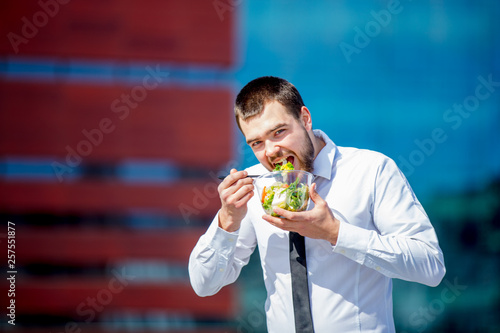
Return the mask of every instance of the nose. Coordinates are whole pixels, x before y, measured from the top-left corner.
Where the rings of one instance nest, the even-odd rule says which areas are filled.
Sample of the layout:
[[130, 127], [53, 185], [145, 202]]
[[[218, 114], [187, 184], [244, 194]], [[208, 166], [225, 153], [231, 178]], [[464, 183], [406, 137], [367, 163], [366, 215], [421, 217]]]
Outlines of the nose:
[[266, 147], [265, 145], [266, 151], [266, 156], [268, 157], [272, 157], [276, 156], [280, 149], [280, 146], [276, 145], [275, 143], [269, 140], [267, 141], [266, 142]]

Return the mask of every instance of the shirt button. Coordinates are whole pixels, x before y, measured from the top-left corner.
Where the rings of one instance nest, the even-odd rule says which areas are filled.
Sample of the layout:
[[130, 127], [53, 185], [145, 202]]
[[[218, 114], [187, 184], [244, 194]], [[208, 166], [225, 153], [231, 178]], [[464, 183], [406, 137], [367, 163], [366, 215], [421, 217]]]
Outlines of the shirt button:
[[341, 250], [341, 253], [344, 254], [347, 252], [345, 250]]
[[222, 272], [225, 270], [222, 268], [220, 268], [219, 271]]
[[379, 267], [378, 265], [376, 268], [377, 271], [380, 271], [381, 269], [380, 265]]

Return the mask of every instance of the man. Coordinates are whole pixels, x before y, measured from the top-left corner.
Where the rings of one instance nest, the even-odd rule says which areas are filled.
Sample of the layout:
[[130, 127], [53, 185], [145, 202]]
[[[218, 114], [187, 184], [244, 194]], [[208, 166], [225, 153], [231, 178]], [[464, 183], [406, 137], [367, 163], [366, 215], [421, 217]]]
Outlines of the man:
[[[292, 285], [290, 254], [292, 250], [290, 237], [298, 234], [304, 236], [305, 244], [308, 296], [314, 332], [395, 332], [392, 311], [392, 277], [434, 286], [439, 284], [445, 273], [444, 259], [434, 230], [425, 212], [403, 175], [392, 160], [377, 152], [336, 146], [324, 132], [312, 129], [311, 113], [304, 104], [298, 90], [288, 81], [274, 77], [262, 77], [249, 82], [236, 97], [235, 116], [239, 127], [260, 163], [242, 171], [233, 170], [219, 185], [221, 208], [205, 234], [200, 238], [191, 255], [189, 265], [190, 280], [195, 292], [201, 296], [213, 295], [226, 285], [234, 282], [258, 244], [267, 295], [265, 306], [268, 332], [305, 332], [307, 328], [297, 328], [305, 311], [294, 313], [295, 289]], [[276, 218], [264, 213], [249, 174], [261, 174], [273, 170], [275, 165], [284, 161], [292, 162], [295, 169], [310, 171], [316, 177], [309, 193], [314, 206], [307, 212], [291, 212], [275, 207]]]

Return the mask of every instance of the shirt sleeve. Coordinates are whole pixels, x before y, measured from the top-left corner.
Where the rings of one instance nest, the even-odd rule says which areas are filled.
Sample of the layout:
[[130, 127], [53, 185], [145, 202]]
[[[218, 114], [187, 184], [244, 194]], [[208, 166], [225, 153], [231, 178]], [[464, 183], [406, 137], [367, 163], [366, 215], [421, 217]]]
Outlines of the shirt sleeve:
[[218, 226], [218, 214], [217, 214], [206, 233], [200, 237], [190, 256], [188, 265], [190, 281], [193, 288], [197, 295], [202, 296], [209, 296], [215, 294], [224, 286], [234, 282], [240, 274], [242, 267], [246, 265], [256, 245], [256, 241], [249, 227], [250, 222], [244, 219], [239, 230], [235, 232], [227, 232]]
[[346, 221], [341, 221], [338, 239], [334, 251], [342, 254], [358, 263], [374, 269], [386, 276], [424, 284], [431, 286], [437, 286], [441, 281], [446, 271], [443, 257], [434, 228], [420, 203], [415, 196], [405, 177], [391, 159], [386, 158], [378, 167], [375, 178], [371, 211], [375, 230], [369, 230], [350, 224]]

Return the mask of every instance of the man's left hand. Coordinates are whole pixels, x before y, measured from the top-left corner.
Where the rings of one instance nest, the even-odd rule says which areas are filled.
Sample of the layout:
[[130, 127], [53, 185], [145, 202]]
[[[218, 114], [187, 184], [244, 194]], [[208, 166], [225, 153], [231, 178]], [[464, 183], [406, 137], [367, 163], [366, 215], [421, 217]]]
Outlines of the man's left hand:
[[315, 183], [310, 186], [310, 199], [314, 202], [315, 206], [312, 210], [300, 212], [292, 212], [277, 207], [273, 211], [281, 217], [274, 217], [270, 215], [264, 215], [263, 219], [275, 226], [283, 230], [296, 232], [305, 237], [317, 239], [323, 239], [329, 241], [332, 245], [336, 244], [338, 236], [340, 221], [336, 218], [325, 200], [322, 199], [316, 191], [316, 185]]

